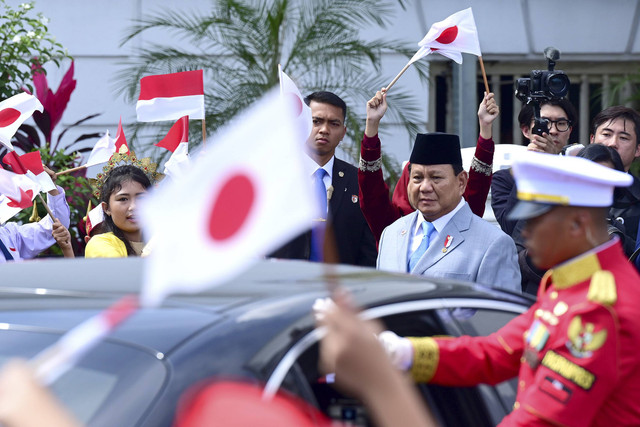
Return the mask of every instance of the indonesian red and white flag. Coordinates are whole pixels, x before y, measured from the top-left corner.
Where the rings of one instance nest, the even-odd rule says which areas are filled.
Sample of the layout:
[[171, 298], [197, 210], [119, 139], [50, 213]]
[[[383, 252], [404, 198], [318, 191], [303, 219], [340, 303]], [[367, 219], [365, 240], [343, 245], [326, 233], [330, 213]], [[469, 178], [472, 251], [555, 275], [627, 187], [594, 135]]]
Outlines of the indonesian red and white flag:
[[25, 174], [29, 171], [31, 171], [41, 188], [41, 192], [47, 192], [57, 189], [49, 174], [45, 172], [40, 153], [39, 151], [34, 151], [20, 156], [14, 151], [13, 151], [6, 154], [3, 159], [3, 162], [11, 167], [14, 173], [21, 174]]
[[477, 56], [481, 56], [480, 45], [475, 22], [471, 8], [467, 8], [452, 15], [442, 21], [433, 24], [427, 34], [419, 43], [420, 48], [412, 58], [410, 64], [433, 52], [441, 54], [451, 59], [460, 64], [462, 63], [462, 53], [469, 53]]
[[42, 112], [43, 107], [39, 100], [34, 96], [23, 92], [0, 102], [0, 143], [9, 149], [9, 151], [13, 151], [13, 147], [11, 143], [11, 139], [15, 134], [22, 123], [30, 117], [36, 110]]
[[122, 125], [122, 120], [120, 118], [116, 136], [115, 139], [115, 146], [116, 152], [124, 154], [129, 152], [129, 148], [126, 139]]
[[32, 206], [32, 201], [40, 191], [40, 187], [33, 173], [29, 171], [25, 174], [17, 174], [0, 168], [0, 224], [2, 224], [22, 210]]
[[189, 116], [182, 116], [171, 128], [165, 137], [155, 145], [166, 149], [173, 153], [165, 163], [164, 174], [175, 179], [181, 179], [190, 167], [190, 159], [188, 155], [189, 127]]
[[94, 166], [108, 162], [111, 157], [116, 151], [116, 139], [109, 137], [109, 131], [107, 130], [105, 134], [98, 141], [94, 146], [85, 164], [86, 167]]
[[294, 108], [294, 114], [296, 126], [300, 134], [299, 139], [301, 141], [306, 141], [310, 134], [312, 129], [312, 119], [311, 108], [304, 102], [304, 98], [296, 85], [288, 75], [282, 71], [280, 63], [278, 66], [279, 72], [280, 88], [281, 96], [288, 99], [292, 104]]
[[101, 224], [104, 220], [104, 213], [101, 202], [93, 208], [91, 208], [91, 201], [89, 201], [87, 214], [85, 218], [85, 224], [86, 232], [87, 236], [91, 236], [91, 231], [97, 226]]
[[205, 119], [204, 98], [203, 70], [196, 70], [163, 75], [158, 75], [143, 77], [140, 81], [140, 94], [136, 105], [137, 119], [141, 122], [149, 122], [175, 120], [186, 115], [193, 119]]
[[152, 236], [154, 246], [145, 264], [145, 272], [141, 299], [144, 305], [157, 305], [170, 293], [194, 293], [229, 280], [259, 259], [310, 227], [319, 207], [313, 195], [311, 183], [305, 170], [304, 151], [300, 146], [289, 106], [275, 89], [210, 139], [206, 151], [195, 159], [189, 173], [180, 180], [170, 181], [146, 198], [141, 205], [141, 221], [146, 235]]

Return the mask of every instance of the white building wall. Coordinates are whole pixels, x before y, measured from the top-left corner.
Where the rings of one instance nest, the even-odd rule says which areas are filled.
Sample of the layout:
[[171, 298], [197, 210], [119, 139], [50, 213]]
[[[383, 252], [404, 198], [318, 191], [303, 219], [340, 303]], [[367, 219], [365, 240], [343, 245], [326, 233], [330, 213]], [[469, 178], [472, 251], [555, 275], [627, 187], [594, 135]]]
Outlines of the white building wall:
[[[605, 2], [598, 0], [409, 0], [405, 11], [397, 6], [394, 20], [396, 24], [382, 31], [363, 28], [363, 35], [373, 38], [388, 37], [405, 41], [408, 46], [416, 46], [430, 25], [461, 9], [471, 6], [475, 16], [485, 61], [532, 61], [533, 68], [543, 68], [544, 64], [541, 53], [546, 46], [553, 45], [561, 50], [563, 63], [574, 60], [611, 61], [637, 61], [640, 57], [640, 41], [637, 32], [639, 8], [639, 0], [618, 0]], [[146, 34], [138, 40], [120, 46], [125, 30], [136, 19], [146, 14], [177, 7], [183, 10], [208, 10], [210, 0], [182, 0], [178, 2], [167, 0], [36, 0], [35, 9], [50, 19], [50, 31], [69, 51], [76, 61], [77, 86], [58, 131], [88, 114], [97, 113], [102, 114], [74, 132], [70, 132], [67, 138], [90, 132], [104, 132], [107, 128], [114, 135], [121, 115], [126, 133], [127, 126], [135, 121], [135, 106], [124, 102], [123, 97], [117, 93], [114, 79], [122, 61], [132, 54], [134, 48], [147, 42], [162, 43], [176, 43], [171, 34], [161, 31]], [[423, 121], [419, 125], [421, 131], [434, 131], [429, 125], [429, 88], [420, 83], [415, 72], [410, 69], [399, 81], [398, 86], [413, 90], [419, 99]], [[382, 131], [383, 148], [400, 160], [406, 159], [410, 151], [409, 137], [401, 128], [392, 125]], [[388, 53], [384, 58], [382, 71], [392, 77], [405, 65], [405, 59]], [[50, 85], [56, 88], [66, 68], [61, 70], [49, 68]], [[6, 0], [9, 5], [17, 6], [25, 0]], [[365, 106], [350, 106], [363, 114]], [[528, 68], [523, 68], [522, 73], [528, 72]], [[473, 116], [465, 120], [477, 120]]]

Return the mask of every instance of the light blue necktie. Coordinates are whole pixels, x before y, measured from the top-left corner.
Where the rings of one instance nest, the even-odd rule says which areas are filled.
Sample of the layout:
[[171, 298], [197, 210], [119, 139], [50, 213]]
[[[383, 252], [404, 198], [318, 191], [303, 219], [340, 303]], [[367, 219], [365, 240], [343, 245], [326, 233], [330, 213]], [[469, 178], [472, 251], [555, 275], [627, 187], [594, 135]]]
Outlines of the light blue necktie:
[[[325, 235], [325, 221], [318, 221], [313, 227], [311, 237], [310, 260], [313, 261], [323, 261], [324, 233]], [[318, 168], [313, 175], [313, 182], [314, 192], [319, 204], [321, 214], [321, 218], [326, 220], [327, 214], [327, 194], [323, 179], [327, 172], [322, 168]]]
[[414, 267], [429, 247], [431, 235], [435, 229], [432, 223], [427, 221], [425, 221], [421, 224], [423, 232], [423, 238], [418, 248], [414, 251], [409, 260], [408, 267], [408, 272], [412, 271]]

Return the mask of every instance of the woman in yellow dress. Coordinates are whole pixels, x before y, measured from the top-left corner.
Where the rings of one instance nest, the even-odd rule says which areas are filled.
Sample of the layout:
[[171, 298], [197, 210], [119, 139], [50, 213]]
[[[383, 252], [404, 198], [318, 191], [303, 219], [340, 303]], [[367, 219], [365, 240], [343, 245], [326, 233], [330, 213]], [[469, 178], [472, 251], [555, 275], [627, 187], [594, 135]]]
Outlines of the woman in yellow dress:
[[107, 174], [103, 184], [100, 188], [100, 199], [104, 212], [104, 222], [107, 232], [93, 236], [85, 247], [85, 258], [139, 256], [144, 246], [141, 226], [136, 211], [136, 205], [152, 184], [150, 179], [141, 168], [131, 165], [116, 166]]

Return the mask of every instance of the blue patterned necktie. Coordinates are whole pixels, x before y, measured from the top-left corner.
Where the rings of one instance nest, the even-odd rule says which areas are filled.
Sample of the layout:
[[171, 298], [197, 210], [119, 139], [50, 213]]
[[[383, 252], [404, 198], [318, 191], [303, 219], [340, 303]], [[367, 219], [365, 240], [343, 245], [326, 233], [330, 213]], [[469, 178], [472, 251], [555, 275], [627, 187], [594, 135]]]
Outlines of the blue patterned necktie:
[[[310, 260], [313, 261], [323, 261], [324, 233], [325, 235], [325, 221], [319, 221], [314, 224], [311, 237]], [[327, 214], [327, 194], [323, 179], [327, 172], [322, 168], [318, 168], [313, 175], [313, 184], [315, 195], [319, 204], [322, 220], [326, 220]]]
[[407, 272], [411, 272], [417, 263], [424, 254], [428, 248], [430, 243], [430, 239], [431, 235], [435, 229], [431, 222], [424, 221], [421, 225], [423, 232], [423, 238], [418, 248], [414, 251], [409, 260]]

